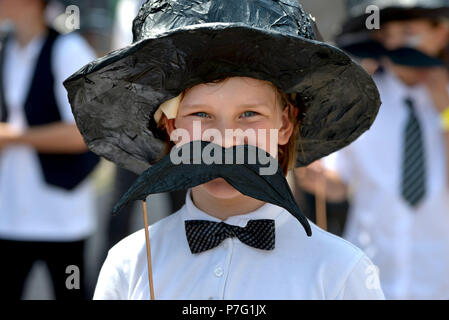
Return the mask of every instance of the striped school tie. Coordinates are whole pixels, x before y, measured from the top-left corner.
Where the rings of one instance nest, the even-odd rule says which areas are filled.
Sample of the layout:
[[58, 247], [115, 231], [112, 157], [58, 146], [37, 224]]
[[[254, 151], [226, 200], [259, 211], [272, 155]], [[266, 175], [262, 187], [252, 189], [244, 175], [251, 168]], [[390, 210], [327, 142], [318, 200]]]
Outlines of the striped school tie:
[[404, 136], [402, 167], [402, 180], [401, 187], [402, 195], [406, 202], [410, 204], [412, 207], [416, 207], [418, 203], [422, 200], [426, 192], [426, 176], [425, 157], [422, 130], [414, 109], [413, 102], [410, 98], [406, 98], [405, 102], [409, 111], [408, 119], [405, 127]]

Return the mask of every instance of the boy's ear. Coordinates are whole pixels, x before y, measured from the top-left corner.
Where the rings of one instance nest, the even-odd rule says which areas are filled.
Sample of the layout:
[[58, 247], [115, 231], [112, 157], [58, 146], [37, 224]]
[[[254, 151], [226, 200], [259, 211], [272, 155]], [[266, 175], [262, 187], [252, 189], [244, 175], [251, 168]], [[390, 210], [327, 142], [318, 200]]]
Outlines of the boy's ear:
[[175, 119], [168, 119], [164, 113], [162, 117], [164, 126], [169, 136], [170, 136], [173, 130], [175, 130]]
[[280, 130], [279, 128], [278, 137], [278, 143], [279, 145], [283, 145], [287, 144], [293, 132], [295, 124], [293, 123], [291, 119], [296, 119], [298, 114], [298, 108], [297, 108], [290, 104], [291, 105], [286, 106], [282, 112], [282, 120], [281, 118], [282, 124]]

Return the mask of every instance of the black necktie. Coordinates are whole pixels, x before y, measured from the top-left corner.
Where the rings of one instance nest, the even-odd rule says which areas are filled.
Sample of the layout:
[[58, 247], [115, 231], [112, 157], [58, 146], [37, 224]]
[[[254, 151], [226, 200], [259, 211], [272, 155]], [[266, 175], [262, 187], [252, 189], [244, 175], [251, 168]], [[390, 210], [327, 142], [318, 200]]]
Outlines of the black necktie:
[[274, 220], [266, 219], [262, 219], [258, 220], [249, 220], [246, 226], [242, 227], [230, 225], [223, 222], [216, 222], [205, 220], [185, 220], [185, 226], [186, 234], [189, 246], [192, 253], [198, 253], [216, 247], [225, 239], [229, 237], [237, 237], [241, 242], [253, 247], [266, 250], [273, 250], [275, 245], [275, 224]]
[[409, 114], [404, 133], [403, 146], [402, 171], [401, 191], [403, 197], [411, 206], [415, 207], [425, 195], [426, 191], [426, 176], [425, 157], [422, 133], [422, 130], [414, 109], [413, 102], [409, 97], [405, 101], [409, 111]]

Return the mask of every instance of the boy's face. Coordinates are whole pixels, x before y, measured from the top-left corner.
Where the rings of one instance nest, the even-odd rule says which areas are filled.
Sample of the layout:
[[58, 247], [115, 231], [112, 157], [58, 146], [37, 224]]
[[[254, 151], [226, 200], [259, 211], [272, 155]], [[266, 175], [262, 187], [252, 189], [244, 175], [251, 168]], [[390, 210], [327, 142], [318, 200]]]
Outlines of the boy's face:
[[[394, 21], [386, 23], [378, 30], [373, 33], [374, 38], [382, 44], [387, 50], [393, 50], [404, 47], [411, 47], [433, 57], [438, 57], [444, 48], [446, 48], [449, 42], [449, 25], [445, 22], [441, 22], [435, 23], [428, 19], [412, 19], [414, 20]], [[387, 64], [391, 66], [395, 73], [400, 76], [403, 82], [409, 85], [414, 85], [418, 84], [427, 77], [428, 72], [434, 70], [431, 68], [420, 68], [398, 65], [387, 59]]]
[[14, 21], [24, 19], [28, 10], [34, 10], [34, 6], [35, 7], [43, 8], [43, 3], [39, 0], [0, 0], [0, 20], [10, 20]]
[[[249, 143], [269, 152], [273, 157], [277, 157], [277, 146], [286, 144], [289, 140], [294, 127], [288, 116], [288, 108], [282, 108], [276, 95], [275, 89], [266, 82], [252, 78], [240, 77], [233, 77], [219, 83], [200, 84], [186, 91], [180, 104], [176, 119], [166, 120], [167, 133], [171, 134], [174, 129], [184, 129], [188, 134], [187, 140], [191, 141], [200, 139], [216, 143], [226, 148], [239, 144]], [[200, 186], [213, 196], [217, 198], [232, 198], [241, 194], [223, 179], [218, 178]], [[195, 127], [200, 129], [201, 136], [196, 138], [194, 132]], [[269, 129], [275, 129], [271, 135]], [[212, 137], [203, 134], [212, 133]], [[183, 137], [183, 142], [189, 142]], [[270, 149], [270, 144], [276, 147]]]
[[436, 56], [448, 45], [449, 39], [449, 27], [447, 23], [441, 22], [434, 24], [430, 19], [412, 19], [414, 20], [394, 21], [383, 24], [381, 28], [374, 32], [374, 38], [383, 44], [385, 48], [392, 50], [404, 47], [412, 47], [430, 56]]

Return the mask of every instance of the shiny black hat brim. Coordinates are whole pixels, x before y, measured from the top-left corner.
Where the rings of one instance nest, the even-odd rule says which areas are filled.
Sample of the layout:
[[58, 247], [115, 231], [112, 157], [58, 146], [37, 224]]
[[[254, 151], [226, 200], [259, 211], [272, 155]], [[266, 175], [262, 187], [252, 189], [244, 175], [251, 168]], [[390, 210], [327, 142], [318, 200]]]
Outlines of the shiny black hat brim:
[[142, 40], [94, 61], [82, 68], [64, 82], [78, 127], [90, 150], [121, 166], [139, 174], [164, 155], [165, 145], [162, 132], [157, 129], [153, 116], [160, 104], [178, 95], [184, 90], [201, 83], [229, 76], [243, 76], [270, 81], [286, 92], [298, 94], [298, 102], [306, 106], [305, 115], [299, 115], [301, 122], [298, 144], [297, 166], [306, 165], [349, 144], [370, 127], [376, 116], [380, 105], [379, 93], [371, 77], [343, 51], [330, 45], [296, 36], [261, 29], [251, 28], [239, 23], [210, 23], [182, 28]]

